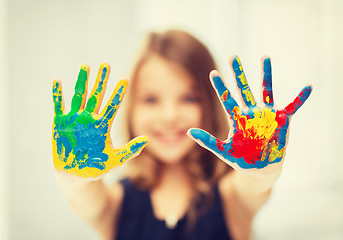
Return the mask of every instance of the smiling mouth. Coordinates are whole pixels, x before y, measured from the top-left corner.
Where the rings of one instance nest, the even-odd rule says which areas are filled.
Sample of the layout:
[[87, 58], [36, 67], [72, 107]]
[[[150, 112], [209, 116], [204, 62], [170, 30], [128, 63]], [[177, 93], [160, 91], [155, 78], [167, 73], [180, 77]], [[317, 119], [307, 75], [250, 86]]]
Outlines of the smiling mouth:
[[180, 143], [179, 142], [184, 139], [187, 135], [185, 130], [183, 130], [181, 131], [173, 132], [171, 133], [157, 132], [154, 134], [156, 139], [164, 144], [168, 144], [168, 145]]

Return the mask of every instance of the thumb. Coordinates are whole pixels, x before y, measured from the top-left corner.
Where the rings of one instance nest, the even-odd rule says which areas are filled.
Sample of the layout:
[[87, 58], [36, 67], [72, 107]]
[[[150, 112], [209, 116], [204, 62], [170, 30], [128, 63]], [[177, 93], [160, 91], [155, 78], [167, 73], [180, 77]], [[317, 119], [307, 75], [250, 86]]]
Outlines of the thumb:
[[131, 140], [129, 143], [125, 144], [122, 148], [118, 149], [116, 154], [120, 162], [123, 163], [128, 160], [136, 156], [138, 156], [143, 149], [147, 144], [149, 142], [149, 138], [146, 136], [141, 136]]
[[207, 132], [201, 129], [198, 129], [194, 128], [188, 130], [187, 135], [191, 138], [201, 146], [205, 148], [218, 155], [218, 154], [222, 155], [225, 151], [226, 143], [216, 138]]

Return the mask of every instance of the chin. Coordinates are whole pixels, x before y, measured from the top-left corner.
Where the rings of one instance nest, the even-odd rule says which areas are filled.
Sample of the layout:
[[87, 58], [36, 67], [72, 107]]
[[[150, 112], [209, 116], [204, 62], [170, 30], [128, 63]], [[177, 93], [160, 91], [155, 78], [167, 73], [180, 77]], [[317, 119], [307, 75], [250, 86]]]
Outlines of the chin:
[[185, 157], [189, 152], [190, 151], [186, 151], [179, 148], [170, 147], [168, 148], [158, 148], [157, 150], [155, 149], [147, 149], [152, 155], [162, 163], [164, 164], [171, 165], [175, 165], [181, 163]]
[[161, 162], [168, 165], [173, 165], [181, 163], [190, 152], [194, 149], [195, 143], [190, 139], [188, 137], [184, 137], [179, 141], [172, 142], [158, 141], [161, 139], [151, 139], [150, 143], [148, 144], [147, 149], [149, 152]]
[[184, 158], [184, 156], [181, 157], [177, 156], [170, 156], [168, 157], [164, 156], [162, 157], [157, 157], [158, 160], [164, 164], [169, 165], [176, 165], [182, 162]]

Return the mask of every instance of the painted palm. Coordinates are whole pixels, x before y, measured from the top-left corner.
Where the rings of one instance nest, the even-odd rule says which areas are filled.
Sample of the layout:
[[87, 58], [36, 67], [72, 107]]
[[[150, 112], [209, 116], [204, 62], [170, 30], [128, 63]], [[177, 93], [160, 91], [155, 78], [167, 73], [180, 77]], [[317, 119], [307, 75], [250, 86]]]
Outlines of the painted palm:
[[88, 65], [82, 65], [80, 71], [75, 87], [75, 93], [72, 99], [71, 110], [68, 114], [64, 114], [64, 108], [61, 83], [58, 79], [54, 81], [53, 86], [54, 118], [52, 140], [54, 165], [57, 170], [63, 170], [70, 174], [85, 178], [96, 179], [127, 160], [139, 154], [148, 142], [148, 138], [144, 136], [135, 138], [123, 147], [119, 149], [115, 149], [112, 145], [110, 134], [111, 125], [127, 88], [128, 84], [127, 80], [121, 80], [117, 85], [109, 101], [101, 113], [98, 114], [109, 76], [110, 68], [108, 64], [105, 63], [101, 65], [94, 87], [86, 105], [87, 86], [89, 71]]
[[229, 116], [230, 131], [227, 141], [222, 141], [212, 136], [203, 130], [199, 129], [191, 129], [188, 134], [202, 146], [211, 151], [224, 161], [236, 169], [261, 169], [266, 167], [271, 164], [281, 162], [284, 156], [287, 143], [288, 128], [291, 116], [300, 108], [309, 96], [312, 90], [312, 86], [306, 86], [295, 99], [295, 100], [282, 110], [275, 109], [273, 100], [271, 66], [270, 58], [267, 57], [262, 59], [263, 65], [263, 84], [262, 88], [263, 102], [262, 106], [257, 106], [253, 95], [248, 84], [240, 61], [238, 57], [232, 57], [231, 63], [241, 97], [243, 101], [243, 108], [240, 108], [237, 103], [232, 97], [228, 89], [225, 85], [219, 73], [215, 71], [211, 72], [210, 76], [212, 84]]

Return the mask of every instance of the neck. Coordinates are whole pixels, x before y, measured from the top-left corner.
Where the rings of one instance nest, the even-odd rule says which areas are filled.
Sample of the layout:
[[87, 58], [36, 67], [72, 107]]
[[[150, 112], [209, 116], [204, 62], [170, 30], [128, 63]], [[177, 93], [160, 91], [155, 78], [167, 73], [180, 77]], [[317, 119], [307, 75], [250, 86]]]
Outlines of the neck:
[[188, 174], [183, 164], [168, 165], [164, 166], [161, 174], [161, 178], [159, 184], [155, 187], [151, 193], [152, 204], [156, 218], [160, 219], [165, 220], [168, 228], [173, 228], [179, 219], [186, 214], [188, 208], [192, 197], [192, 192], [191, 179]]
[[191, 180], [184, 166], [184, 163], [177, 163], [179, 164], [167, 165], [163, 168], [160, 182], [159, 187], [175, 188], [179, 188], [181, 186], [189, 186]]

